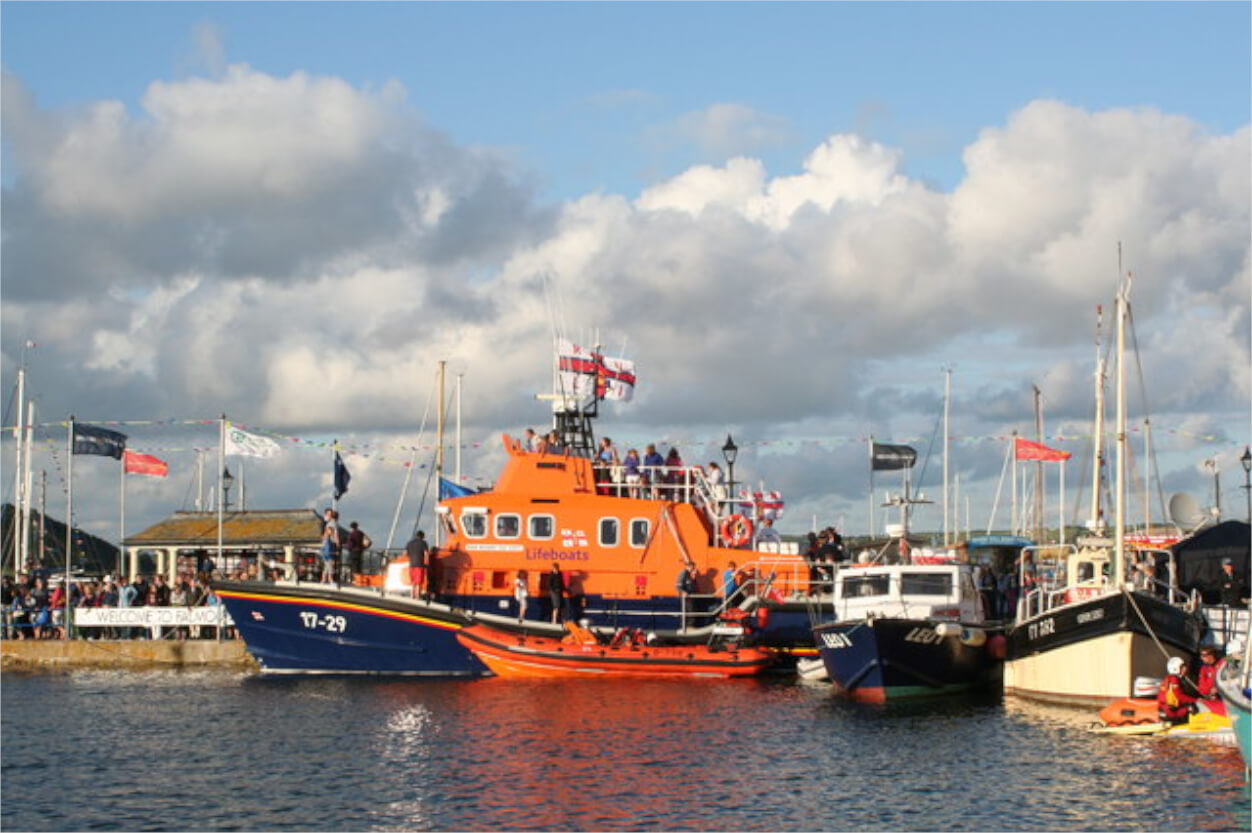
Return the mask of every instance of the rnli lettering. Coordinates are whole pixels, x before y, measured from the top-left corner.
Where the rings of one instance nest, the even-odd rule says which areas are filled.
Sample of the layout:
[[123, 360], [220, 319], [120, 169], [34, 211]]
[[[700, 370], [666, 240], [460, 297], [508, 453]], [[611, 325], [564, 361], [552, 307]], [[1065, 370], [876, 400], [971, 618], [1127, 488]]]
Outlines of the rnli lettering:
[[1055, 623], [1053, 618], [1050, 617], [1041, 621], [1028, 624], [1027, 629], [1028, 639], [1032, 641], [1055, 633]]
[[346, 616], [332, 615], [319, 616], [316, 612], [308, 611], [301, 611], [299, 615], [302, 625], [308, 629], [321, 629], [331, 633], [346, 633], [347, 623]]
[[533, 548], [526, 551], [525, 559], [529, 561], [585, 561], [590, 560], [590, 553], [585, 550], [566, 550], [543, 548]]
[[905, 636], [905, 641], [921, 644], [935, 644], [942, 641], [942, 637], [931, 628], [925, 627], [915, 627]]
[[821, 633], [823, 643], [827, 648], [836, 649], [851, 647], [851, 641], [845, 634], [839, 633]]

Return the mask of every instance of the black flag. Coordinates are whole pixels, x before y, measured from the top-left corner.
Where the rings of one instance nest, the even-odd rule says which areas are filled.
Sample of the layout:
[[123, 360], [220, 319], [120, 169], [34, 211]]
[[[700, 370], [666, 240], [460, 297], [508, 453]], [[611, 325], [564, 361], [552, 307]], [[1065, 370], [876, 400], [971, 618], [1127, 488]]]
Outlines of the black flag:
[[916, 451], [911, 446], [883, 444], [872, 442], [871, 459], [871, 471], [910, 469], [916, 461]]
[[107, 456], [121, 460], [126, 447], [127, 436], [122, 433], [86, 424], [73, 423], [73, 454], [81, 454]]
[[334, 462], [334, 499], [339, 500], [348, 490], [348, 485], [351, 477], [349, 472], [342, 460], [340, 454], [336, 451]]

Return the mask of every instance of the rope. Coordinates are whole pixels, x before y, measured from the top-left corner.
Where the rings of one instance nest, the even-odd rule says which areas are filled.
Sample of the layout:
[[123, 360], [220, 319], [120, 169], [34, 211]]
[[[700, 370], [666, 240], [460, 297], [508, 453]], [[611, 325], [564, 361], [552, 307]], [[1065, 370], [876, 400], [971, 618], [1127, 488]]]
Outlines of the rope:
[[1122, 592], [1127, 598], [1150, 636], [1162, 654], [1168, 659], [1170, 656], [1169, 652], [1165, 649], [1139, 608], [1131, 592], [1123, 588]]

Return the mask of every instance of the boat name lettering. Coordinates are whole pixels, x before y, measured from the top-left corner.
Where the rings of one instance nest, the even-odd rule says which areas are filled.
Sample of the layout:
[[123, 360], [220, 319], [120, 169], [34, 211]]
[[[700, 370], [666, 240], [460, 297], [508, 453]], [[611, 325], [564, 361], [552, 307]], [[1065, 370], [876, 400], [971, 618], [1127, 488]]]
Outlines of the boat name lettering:
[[1084, 623], [1101, 619], [1104, 617], [1104, 609], [1097, 609], [1078, 614], [1076, 618], [1078, 623]]
[[345, 633], [347, 626], [347, 618], [340, 615], [331, 615], [319, 616], [317, 612], [311, 611], [301, 611], [299, 615], [302, 625], [308, 629], [322, 629], [332, 633]]
[[525, 558], [529, 561], [585, 561], [590, 560], [590, 553], [585, 550], [566, 550], [542, 548], [528, 549]]
[[1033, 640], [1046, 636], [1051, 635], [1055, 633], [1055, 620], [1050, 617], [1039, 622], [1031, 623], [1027, 625], [1027, 629], [1028, 639]]
[[839, 633], [821, 633], [823, 644], [828, 648], [835, 649], [839, 649], [851, 646], [851, 641], [845, 634]]
[[942, 641], [942, 637], [933, 629], [928, 627], [914, 627], [905, 637], [905, 641], [922, 644], [934, 644]]

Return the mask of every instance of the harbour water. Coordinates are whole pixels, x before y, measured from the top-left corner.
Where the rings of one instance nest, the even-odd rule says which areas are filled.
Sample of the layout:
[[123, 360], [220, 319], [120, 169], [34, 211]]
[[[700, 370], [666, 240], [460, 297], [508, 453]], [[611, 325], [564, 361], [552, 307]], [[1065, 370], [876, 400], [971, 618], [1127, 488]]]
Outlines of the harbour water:
[[440, 681], [266, 678], [235, 672], [78, 671], [64, 674], [5, 673], [1, 682], [0, 828], [7, 830], [1249, 830], [1249, 791], [1237, 751], [1200, 742], [1100, 736], [1087, 732], [1093, 714], [1008, 700], [955, 700], [902, 707], [875, 707], [835, 701], [828, 686], [777, 679], [734, 681]]

